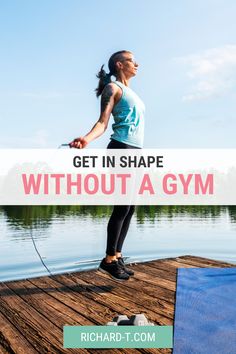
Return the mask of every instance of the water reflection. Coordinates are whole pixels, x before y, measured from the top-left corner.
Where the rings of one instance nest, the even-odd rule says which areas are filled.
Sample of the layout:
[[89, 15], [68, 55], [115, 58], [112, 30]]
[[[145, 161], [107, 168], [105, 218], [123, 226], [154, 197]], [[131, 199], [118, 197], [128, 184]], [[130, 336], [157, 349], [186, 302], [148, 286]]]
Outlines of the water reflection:
[[[42, 258], [53, 274], [86, 269], [96, 267], [103, 256], [106, 242], [106, 234], [107, 222], [112, 210], [112, 206], [1, 206], [0, 211], [0, 233], [1, 237], [0, 260], [0, 281], [10, 280], [47, 274], [33, 244], [35, 242]], [[134, 262], [189, 254], [232, 262], [236, 262], [235, 256], [236, 252], [236, 206], [137, 206], [124, 248], [125, 254]]]
[[231, 222], [234, 223], [236, 223], [236, 206], [229, 206], [228, 209], [229, 214]]
[[[112, 211], [112, 206], [1, 206], [0, 211], [6, 218], [9, 227], [16, 230], [23, 229], [44, 229], [49, 228], [54, 218], [58, 218], [62, 221], [71, 216], [89, 217], [90, 219], [109, 218]], [[136, 206], [136, 213], [138, 224], [142, 224], [147, 221], [152, 222], [156, 221], [164, 217], [170, 220], [178, 216], [187, 216], [192, 218], [213, 219], [217, 218], [224, 214], [228, 213], [231, 222], [236, 223], [236, 206]]]
[[195, 217], [204, 219], [209, 218], [214, 218], [218, 217], [227, 210], [227, 207], [215, 206], [142, 206], [138, 208], [137, 213], [138, 222], [144, 224], [145, 220], [154, 221], [165, 217], [171, 220], [172, 219], [177, 217], [177, 216], [181, 217], [182, 216]]

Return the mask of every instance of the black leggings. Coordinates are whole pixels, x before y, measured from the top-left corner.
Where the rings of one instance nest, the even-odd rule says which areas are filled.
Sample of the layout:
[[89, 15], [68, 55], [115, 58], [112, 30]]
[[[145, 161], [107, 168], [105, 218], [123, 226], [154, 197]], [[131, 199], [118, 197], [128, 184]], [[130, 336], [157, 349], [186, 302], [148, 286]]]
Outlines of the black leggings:
[[[107, 243], [106, 254], [110, 256], [115, 256], [116, 252], [121, 252], [124, 241], [127, 234], [132, 216], [135, 210], [135, 205], [128, 206], [124, 205], [116, 205], [113, 207], [113, 211], [108, 223], [107, 230]], [[111, 139], [110, 143], [108, 144], [107, 149], [137, 149], [139, 148]]]

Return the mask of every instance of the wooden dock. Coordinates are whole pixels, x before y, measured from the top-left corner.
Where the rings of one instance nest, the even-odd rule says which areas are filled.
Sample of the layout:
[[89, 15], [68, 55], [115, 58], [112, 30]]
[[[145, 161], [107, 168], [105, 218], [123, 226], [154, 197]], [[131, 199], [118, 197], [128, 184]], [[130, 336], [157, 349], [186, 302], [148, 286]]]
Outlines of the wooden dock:
[[235, 267], [235, 265], [193, 256], [183, 256], [183, 257], [164, 259], [132, 265], [136, 275], [124, 283], [118, 283], [102, 273], [95, 270], [47, 277], [0, 283], [0, 354], [63, 353], [160, 353], [166, 354], [171, 353], [171, 349], [108, 349], [104, 350], [92, 349], [63, 349], [63, 325], [104, 325], [119, 313], [129, 315], [133, 314], [144, 313], [150, 322], [160, 325], [173, 325], [177, 268], [208, 267]]

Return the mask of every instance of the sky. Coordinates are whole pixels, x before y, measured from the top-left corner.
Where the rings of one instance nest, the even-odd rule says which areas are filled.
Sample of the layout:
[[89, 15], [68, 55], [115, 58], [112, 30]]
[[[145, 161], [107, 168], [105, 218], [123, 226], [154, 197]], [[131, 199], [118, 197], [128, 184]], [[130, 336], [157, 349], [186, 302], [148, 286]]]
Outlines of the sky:
[[[132, 51], [139, 65], [138, 75], [130, 81], [130, 87], [142, 98], [146, 107], [144, 148], [235, 148], [236, 114], [236, 0], [183, 0], [175, 1], [153, 0], [121, 0], [117, 1], [103, 0], [43, 0], [39, 1], [23, 0], [0, 0], [0, 148], [57, 148], [60, 144], [69, 142], [76, 137], [85, 135], [99, 118], [100, 103], [93, 92], [97, 85], [96, 74], [103, 63], [107, 69], [108, 59], [113, 52], [124, 49]], [[108, 130], [102, 136], [89, 144], [89, 148], [105, 148], [109, 141], [113, 116], [111, 116]]]

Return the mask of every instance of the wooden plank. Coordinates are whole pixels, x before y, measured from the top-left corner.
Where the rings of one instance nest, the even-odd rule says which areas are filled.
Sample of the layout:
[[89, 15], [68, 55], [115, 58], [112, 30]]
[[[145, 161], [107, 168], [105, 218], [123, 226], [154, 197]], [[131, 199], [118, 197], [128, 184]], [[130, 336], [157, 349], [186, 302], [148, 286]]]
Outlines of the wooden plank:
[[[135, 291], [135, 299], [138, 292], [142, 292], [141, 293], [145, 291], [145, 293], [153, 298], [157, 298], [161, 300], [166, 300], [167, 302], [174, 303], [175, 298], [174, 297], [174, 291], [159, 286], [158, 282], [157, 281], [153, 287], [153, 284], [149, 284], [141, 279], [139, 278], [140, 279], [134, 281], [133, 282], [132, 277], [128, 282], [120, 283], [118, 287], [122, 289], [127, 288]], [[114, 283], [109, 277], [104, 278], [107, 280], [109, 279]], [[79, 277], [81, 273], [78, 273]]]
[[[40, 353], [35, 349], [34, 349], [28, 341], [6, 317], [2, 315], [1, 311], [0, 313], [0, 342], [6, 353], [13, 353], [17, 352], [19, 354], [33, 354]], [[1, 352], [1, 346], [0, 348], [0, 354]], [[4, 353], [3, 348], [2, 351]]]
[[[34, 284], [38, 284], [36, 286], [44, 292], [50, 290], [50, 295], [59, 301], [65, 303], [69, 307], [73, 306], [73, 310], [79, 311], [77, 315], [77, 323], [74, 323], [74, 318], [68, 319], [67, 325], [88, 325], [88, 317], [89, 319], [89, 324], [98, 324], [104, 324], [104, 318], [100, 314], [106, 313], [106, 306], [99, 307], [96, 302], [90, 303], [88, 307], [86, 304], [87, 301], [84, 295], [78, 297], [78, 293], [75, 292], [77, 287], [81, 292], [81, 286], [77, 284], [74, 287], [74, 291], [58, 282], [53, 278], [46, 277], [42, 277], [29, 280]], [[120, 349], [112, 349], [112, 353], [121, 353]], [[94, 308], [100, 308], [97, 314]], [[122, 349], [122, 353], [126, 353], [126, 349]], [[105, 323], [109, 321], [109, 319], [105, 321]], [[81, 348], [77, 350], [82, 350]], [[84, 288], [85, 292], [85, 286]]]
[[[78, 325], [83, 323], [83, 325], [90, 325], [94, 324], [81, 314], [79, 314], [70, 307], [66, 306], [63, 302], [59, 301], [52, 296], [48, 293], [37, 287], [30, 281], [17, 281], [17, 283], [13, 282], [9, 283], [8, 286], [11, 289], [20, 297], [39, 312], [46, 318], [51, 321], [54, 325], [60, 329], [62, 329], [64, 325], [70, 324], [71, 325]], [[54, 290], [57, 291], [57, 289]]]
[[71, 349], [62, 349], [62, 344], [58, 340], [60, 337], [62, 342], [62, 332], [43, 316], [30, 306], [23, 300], [19, 297], [9, 288], [3, 283], [0, 283], [0, 294], [1, 292], [0, 301], [0, 310], [5, 317], [9, 318], [10, 321], [15, 324], [16, 328], [22, 333], [24, 333], [24, 337], [29, 341], [34, 348], [42, 353], [46, 353], [50, 352], [55, 353], [59, 352], [64, 353], [71, 352]]
[[145, 264], [138, 264], [135, 269], [135, 273], [138, 271], [142, 273], [144, 273], [148, 275], [151, 275], [151, 278], [156, 277], [154, 278], [159, 277], [159, 278], [168, 280], [173, 283], [177, 282], [176, 281], [176, 274], [174, 273], [169, 272], [168, 268], [165, 270], [160, 269], [156, 267], [156, 268], [153, 269], [153, 268], [149, 266], [149, 267]]
[[168, 261], [168, 265], [172, 266], [176, 268], [176, 273], [178, 269], [179, 268], [193, 268], [193, 265], [189, 264], [184, 262], [184, 263], [174, 260], [170, 260], [172, 261]]
[[236, 264], [234, 265], [230, 263], [218, 261], [216, 260], [207, 259], [200, 257], [187, 256], [183, 256], [176, 258], [177, 259], [175, 260], [181, 264], [187, 264], [192, 265], [198, 267], [222, 267], [220, 268], [228, 267], [233, 268], [231, 267], [236, 267]]
[[200, 263], [199, 261], [193, 260], [187, 259], [189, 260], [182, 259], [180, 260], [176, 260], [171, 262], [172, 265], [176, 264], [177, 268], [206, 268], [219, 267], [223, 268], [225, 266], [221, 267], [219, 264], [215, 265], [215, 266], [210, 263], [206, 264], [207, 263]]
[[[50, 295], [72, 308], [76, 311], [82, 315], [80, 323], [81, 325], [85, 324], [83, 320], [83, 316], [94, 324], [101, 324], [104, 320], [107, 313], [109, 317], [110, 316], [115, 315], [115, 311], [110, 311], [106, 305], [106, 303], [101, 304], [97, 302], [97, 297], [92, 295], [89, 289], [90, 284], [79, 282], [75, 282], [71, 280], [71, 275], [65, 275], [61, 278], [66, 280], [63, 283], [59, 280], [61, 276], [58, 276], [51, 278], [48, 277], [44, 278], [31, 279], [31, 282], [41, 289], [45, 291], [50, 288], [55, 290], [50, 292]], [[108, 322], [109, 320], [105, 321]]]
[[155, 277], [149, 277], [148, 274], [145, 273], [140, 271], [135, 271], [135, 275], [133, 278], [133, 280], [137, 279], [138, 281], [139, 279], [150, 284], [154, 285], [154, 287], [157, 283], [159, 286], [172, 291], [175, 291], [176, 287], [176, 285], [173, 281], [167, 280], [157, 276]]
[[[128, 282], [122, 283], [117, 286], [113, 289], [110, 292], [118, 295], [126, 301], [132, 304], [134, 302], [138, 305], [142, 306], [143, 310], [148, 311], [153, 311], [157, 314], [162, 315], [171, 319], [173, 319], [174, 306], [173, 304], [159, 298], [157, 291], [155, 296], [151, 296], [146, 293], [145, 288], [141, 288], [139, 285], [139, 282], [130, 282], [130, 279]], [[79, 274], [79, 278], [92, 283], [98, 286], [110, 285], [114, 284], [111, 278], [98, 276], [98, 272], [94, 273], [95, 272], [86, 273], [88, 272], [84, 272]], [[130, 283], [135, 284], [134, 288], [130, 287]]]
[[0, 333], [0, 353], [3, 354], [13, 354], [15, 353], [10, 350], [7, 350], [1, 343], [1, 342], [4, 343], [1, 341], [5, 339], [1, 338], [1, 331]]
[[150, 348], [146, 348], [148, 349], [140, 349], [141, 353], [150, 354], [148, 353], [153, 354], [170, 354], [172, 353], [172, 349], [164, 349], [152, 348], [154, 349]]
[[[149, 310], [150, 311], [144, 310], [143, 306], [136, 304], [135, 298], [131, 301], [127, 302], [126, 298], [118, 296], [111, 292], [107, 293], [103, 293], [95, 293], [97, 301], [112, 307], [117, 314], [122, 314], [131, 315], [137, 313], [141, 313], [148, 314], [150, 321], [160, 324], [167, 324], [172, 323], [172, 320], [164, 316], [160, 315], [156, 312]], [[76, 274], [70, 274], [70, 278], [76, 283], [82, 279], [82, 274], [80, 273], [78, 279]], [[58, 278], [66, 284], [68, 282], [68, 278], [62, 275]], [[91, 292], [94, 292], [94, 289], [99, 288], [95, 283], [93, 288], [92, 288]], [[91, 284], [91, 280], [85, 280], [83, 277], [83, 281], [87, 281], [87, 284]], [[113, 280], [109, 278], [105, 280], [108, 282]], [[120, 286], [114, 281], [116, 287]], [[101, 276], [103, 277], [105, 276], [101, 272]], [[107, 321], [107, 322], [111, 320], [111, 316]]]
[[133, 266], [136, 275], [124, 283], [118, 283], [102, 273], [95, 271], [80, 272], [67, 275], [59, 275], [52, 277], [43, 277], [21, 281], [0, 284], [0, 320], [1, 324], [0, 333], [0, 354], [51, 353], [105, 353], [109, 354], [122, 353], [126, 354], [144, 353], [171, 354], [171, 349], [97, 349], [62, 349], [62, 329], [63, 325], [105, 324], [118, 314], [125, 314], [144, 313], [151, 322], [164, 325], [173, 325], [173, 318], [175, 298], [176, 276], [178, 268], [207, 267], [236, 267], [229, 263], [192, 256], [182, 256], [177, 258], [172, 258], [142, 263]]
[[[114, 281], [110, 278], [111, 277], [105, 276], [106, 283], [103, 279], [101, 286], [107, 285], [117, 288], [117, 284], [119, 284], [119, 288], [122, 289], [131, 289], [131, 291], [135, 291], [135, 298], [138, 290], [139, 291], [143, 292], [145, 288], [145, 293], [153, 298], [156, 298], [158, 293], [158, 298], [161, 300], [166, 300], [167, 302], [174, 303], [175, 299], [175, 295], [173, 290], [170, 290], [159, 286], [157, 282], [156, 281], [155, 286], [154, 288], [152, 284], [149, 284], [139, 279], [135, 281], [132, 281], [132, 277], [128, 282], [118, 283]], [[101, 276], [102, 277], [104, 278], [104, 274], [98, 273], [93, 272], [95, 271], [89, 272], [82, 272], [72, 273], [73, 276], [77, 277], [77, 282], [79, 282], [85, 274], [92, 277], [98, 277], [96, 278], [102, 280]]]
[[176, 268], [178, 267], [171, 265], [172, 264], [168, 261], [162, 260], [158, 261], [154, 261], [141, 263], [148, 267], [154, 268], [155, 269], [159, 269], [176, 275]]

